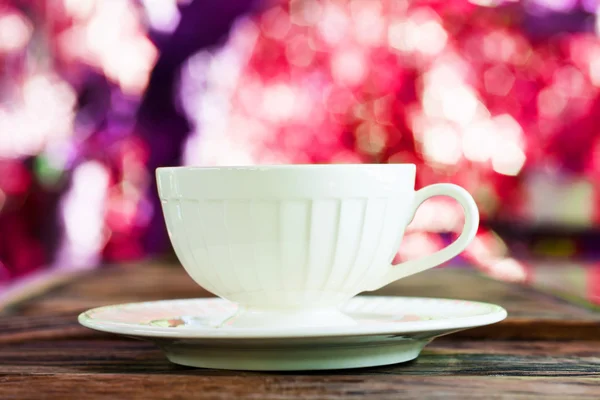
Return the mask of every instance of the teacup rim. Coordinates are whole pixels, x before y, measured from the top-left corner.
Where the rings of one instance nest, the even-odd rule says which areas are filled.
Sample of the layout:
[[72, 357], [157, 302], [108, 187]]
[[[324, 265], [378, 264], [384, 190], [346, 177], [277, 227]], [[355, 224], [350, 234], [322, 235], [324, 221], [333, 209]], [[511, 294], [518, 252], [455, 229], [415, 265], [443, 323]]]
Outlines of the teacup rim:
[[409, 168], [416, 171], [416, 164], [412, 163], [340, 163], [338, 164], [266, 164], [244, 165], [203, 166], [196, 165], [182, 166], [165, 166], [156, 168], [156, 172], [167, 171], [212, 171], [234, 171], [238, 170], [243, 171], [287, 170], [300, 169], [304, 170], [311, 169], [338, 169], [345, 168], [368, 169], [379, 168], [383, 169], [394, 168]]

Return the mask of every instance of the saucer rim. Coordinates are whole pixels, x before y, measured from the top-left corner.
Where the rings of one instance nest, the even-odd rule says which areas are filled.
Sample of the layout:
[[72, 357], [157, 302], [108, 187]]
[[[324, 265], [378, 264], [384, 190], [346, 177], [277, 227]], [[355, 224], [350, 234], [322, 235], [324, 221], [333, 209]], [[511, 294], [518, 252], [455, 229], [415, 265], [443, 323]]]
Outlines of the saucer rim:
[[279, 339], [312, 338], [409, 334], [441, 331], [446, 332], [463, 330], [493, 324], [503, 320], [509, 315], [503, 307], [491, 303], [458, 299], [423, 297], [395, 296], [363, 296], [354, 297], [368, 300], [385, 299], [423, 301], [459, 302], [488, 308], [489, 312], [484, 314], [436, 320], [373, 323], [361, 326], [345, 326], [319, 327], [292, 329], [278, 328], [233, 328], [223, 329], [207, 327], [178, 330], [168, 327], [160, 327], [127, 323], [95, 320], [87, 314], [97, 312], [103, 309], [127, 306], [140, 306], [155, 303], [195, 301], [220, 301], [226, 303], [232, 303], [226, 300], [216, 297], [160, 300], [140, 302], [122, 303], [92, 308], [81, 313], [78, 317], [78, 322], [85, 327], [102, 332], [148, 338], [197, 339]]

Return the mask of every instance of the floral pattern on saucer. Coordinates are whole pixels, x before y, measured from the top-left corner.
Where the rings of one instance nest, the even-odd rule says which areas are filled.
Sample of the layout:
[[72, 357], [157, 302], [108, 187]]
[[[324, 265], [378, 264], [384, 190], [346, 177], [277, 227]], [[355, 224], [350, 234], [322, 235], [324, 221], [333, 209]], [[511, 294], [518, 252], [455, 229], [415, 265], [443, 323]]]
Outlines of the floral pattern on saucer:
[[[237, 305], [218, 298], [160, 301], [107, 306], [94, 309], [82, 314], [80, 320], [84, 325], [92, 327], [109, 324], [124, 327], [130, 326], [138, 331], [143, 327], [181, 331], [227, 331], [227, 327], [222, 327], [221, 323], [235, 313]], [[439, 323], [464, 319], [468, 326], [468, 319], [475, 320], [480, 316], [505, 313], [501, 307], [484, 303], [456, 300], [419, 298], [366, 296], [357, 296], [346, 303], [342, 308], [345, 313], [356, 320], [360, 327], [366, 329], [370, 327], [392, 327], [396, 329], [413, 324]]]

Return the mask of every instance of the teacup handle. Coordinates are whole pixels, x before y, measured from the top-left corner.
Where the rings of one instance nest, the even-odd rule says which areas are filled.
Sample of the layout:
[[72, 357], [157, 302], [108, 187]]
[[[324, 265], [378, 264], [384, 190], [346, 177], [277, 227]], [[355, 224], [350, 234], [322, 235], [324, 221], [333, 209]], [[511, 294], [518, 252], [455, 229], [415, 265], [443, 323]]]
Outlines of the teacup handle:
[[468, 246], [475, 236], [479, 225], [479, 214], [477, 206], [473, 198], [466, 190], [459, 186], [452, 184], [433, 184], [416, 191], [414, 200], [412, 214], [409, 220], [411, 222], [419, 206], [426, 200], [432, 197], [439, 196], [447, 196], [457, 200], [464, 210], [465, 218], [463, 230], [458, 239], [446, 247], [430, 255], [417, 259], [390, 266], [389, 271], [379, 278], [372, 282], [366, 290], [375, 290], [402, 278], [415, 274], [439, 265], [451, 259], [459, 254]]

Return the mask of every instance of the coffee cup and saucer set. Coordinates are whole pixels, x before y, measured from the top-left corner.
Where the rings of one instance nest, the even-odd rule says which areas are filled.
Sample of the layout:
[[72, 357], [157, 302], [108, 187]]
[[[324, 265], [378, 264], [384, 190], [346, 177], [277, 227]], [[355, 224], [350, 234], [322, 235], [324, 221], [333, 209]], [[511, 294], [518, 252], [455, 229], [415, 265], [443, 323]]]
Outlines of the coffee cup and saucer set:
[[[479, 214], [474, 200], [466, 190], [453, 184], [436, 184], [414, 191], [416, 166], [412, 164], [358, 165], [296, 165], [229, 167], [170, 167], [157, 169], [158, 188], [169, 237], [179, 260], [192, 279], [217, 297], [185, 300], [169, 300], [105, 306], [82, 313], [78, 321], [88, 328], [154, 342], [174, 364], [204, 368], [265, 371], [344, 369], [395, 364], [415, 359], [434, 338], [462, 330], [499, 322], [507, 316], [503, 307], [486, 303], [447, 299], [362, 295], [414, 274], [442, 264], [461, 253], [475, 236], [479, 222]], [[392, 261], [401, 243], [404, 232], [421, 203], [434, 196], [448, 196], [459, 202], [465, 213], [464, 228], [457, 240], [436, 253], [395, 265]]]

